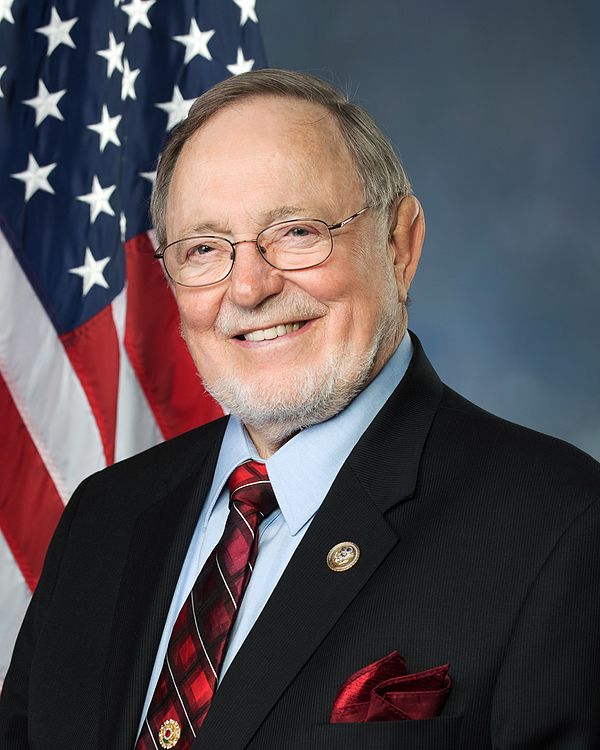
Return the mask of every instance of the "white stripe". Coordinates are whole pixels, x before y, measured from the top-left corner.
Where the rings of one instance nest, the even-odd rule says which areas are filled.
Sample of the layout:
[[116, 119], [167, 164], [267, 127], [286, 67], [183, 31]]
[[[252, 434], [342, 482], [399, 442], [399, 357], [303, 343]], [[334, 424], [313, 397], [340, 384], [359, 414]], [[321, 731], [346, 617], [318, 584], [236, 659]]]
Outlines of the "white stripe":
[[202, 637], [199, 630], [195, 609], [195, 604], [193, 598], [192, 592], [190, 592], [190, 597], [194, 619], [195, 624], [198, 636], [207, 660], [216, 679], [218, 679], [217, 674], [213, 666], [210, 658], [204, 645]]
[[243, 489], [247, 487], [262, 484], [271, 484], [270, 480], [258, 480], [260, 481], [250, 482], [246, 483], [238, 487], [232, 492], [231, 493], [231, 497], [237, 493], [240, 489]]
[[235, 502], [231, 502], [233, 506], [240, 516], [250, 531], [252, 535], [253, 540], [254, 539], [255, 533], [251, 526], [250, 525], [237, 506]]
[[0, 532], [0, 610], [2, 614], [0, 618], [0, 686], [4, 679], [8, 668], [17, 634], [32, 594], [26, 583], [7, 543], [4, 537]]
[[15, 257], [4, 235], [0, 233], [0, 368], [16, 406], [45, 465], [60, 495], [65, 502], [83, 478], [106, 465], [99, 430], [84, 391], [52, 324]]
[[218, 557], [219, 556], [215, 555], [216, 562], [220, 573], [224, 583], [228, 591], [235, 609], [237, 610], [237, 605], [226, 581], [219, 562]]
[[154, 745], [154, 747], [158, 750], [158, 745], [157, 747], [156, 742], [154, 739], [152, 730], [150, 726], [147, 717], [145, 721], [146, 722], [148, 729]]
[[193, 727], [188, 715], [187, 711], [183, 702], [173, 675], [168, 657], [168, 654], [165, 659], [171, 676], [172, 681], [180, 701], [189, 724], [194, 737], [197, 737]]
[[134, 371], [124, 346], [127, 295], [125, 287], [122, 292], [113, 300], [112, 311], [118, 338], [120, 355], [119, 383], [115, 446], [115, 460], [118, 461], [140, 452], [162, 441], [163, 437]]

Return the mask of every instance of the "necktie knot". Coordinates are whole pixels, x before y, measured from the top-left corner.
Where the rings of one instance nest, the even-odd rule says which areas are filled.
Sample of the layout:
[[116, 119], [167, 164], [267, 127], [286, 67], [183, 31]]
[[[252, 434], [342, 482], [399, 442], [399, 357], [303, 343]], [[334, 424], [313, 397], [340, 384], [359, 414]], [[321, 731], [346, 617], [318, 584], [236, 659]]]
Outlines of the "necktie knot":
[[228, 486], [231, 502], [248, 506], [250, 510], [258, 512], [264, 517], [268, 516], [275, 508], [277, 504], [265, 464], [250, 459], [237, 467], [232, 473], [228, 481]]

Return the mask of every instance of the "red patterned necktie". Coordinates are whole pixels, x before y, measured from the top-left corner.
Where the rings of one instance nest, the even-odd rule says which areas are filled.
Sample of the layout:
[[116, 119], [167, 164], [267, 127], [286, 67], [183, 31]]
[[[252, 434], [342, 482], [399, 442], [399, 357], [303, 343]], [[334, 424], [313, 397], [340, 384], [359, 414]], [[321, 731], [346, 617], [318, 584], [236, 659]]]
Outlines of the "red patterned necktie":
[[258, 550], [258, 528], [260, 521], [275, 509], [276, 501], [265, 465], [254, 461], [248, 461], [235, 469], [229, 479], [230, 509], [222, 537], [204, 565], [175, 623], [161, 673], [135, 750], [156, 750], [178, 746], [176, 750], [188, 750], [209, 709], [233, 624], [255, 563]]

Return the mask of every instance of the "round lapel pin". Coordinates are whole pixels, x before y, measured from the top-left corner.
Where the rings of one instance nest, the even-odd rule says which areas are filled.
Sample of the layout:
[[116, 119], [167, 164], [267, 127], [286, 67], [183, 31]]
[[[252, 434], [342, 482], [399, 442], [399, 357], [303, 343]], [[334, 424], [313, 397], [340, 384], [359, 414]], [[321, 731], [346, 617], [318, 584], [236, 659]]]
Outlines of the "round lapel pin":
[[349, 541], [345, 541], [337, 544], [331, 548], [327, 556], [327, 564], [330, 569], [335, 572], [343, 572], [354, 566], [357, 562], [360, 556], [360, 549], [356, 543]]
[[158, 737], [161, 748], [169, 749], [175, 747], [181, 736], [181, 729], [179, 723], [173, 719], [168, 719], [161, 725]]

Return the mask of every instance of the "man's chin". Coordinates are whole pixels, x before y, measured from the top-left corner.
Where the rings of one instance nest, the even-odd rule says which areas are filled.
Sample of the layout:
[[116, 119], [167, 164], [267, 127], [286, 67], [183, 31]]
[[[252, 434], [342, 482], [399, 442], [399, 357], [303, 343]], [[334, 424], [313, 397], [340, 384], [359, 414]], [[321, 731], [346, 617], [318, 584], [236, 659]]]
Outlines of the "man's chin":
[[325, 364], [316, 369], [306, 369], [285, 382], [251, 384], [238, 378], [221, 378], [213, 382], [204, 381], [205, 388], [224, 410], [236, 416], [252, 432], [259, 435], [273, 447], [280, 447], [283, 443], [301, 430], [332, 418], [347, 406], [369, 381], [376, 352], [371, 351], [361, 357], [353, 358], [332, 355]]
[[[318, 394], [301, 397], [297, 394], [265, 394], [264, 389], [250, 389], [246, 384], [220, 381], [215, 387], [205, 383], [206, 390], [220, 405], [224, 411], [236, 416], [246, 426], [254, 431], [269, 435], [272, 441], [281, 444], [301, 430], [330, 418], [343, 409], [352, 397], [346, 398], [340, 406], [335, 405], [338, 399], [328, 399]], [[322, 393], [326, 394], [330, 390], [326, 388]]]

